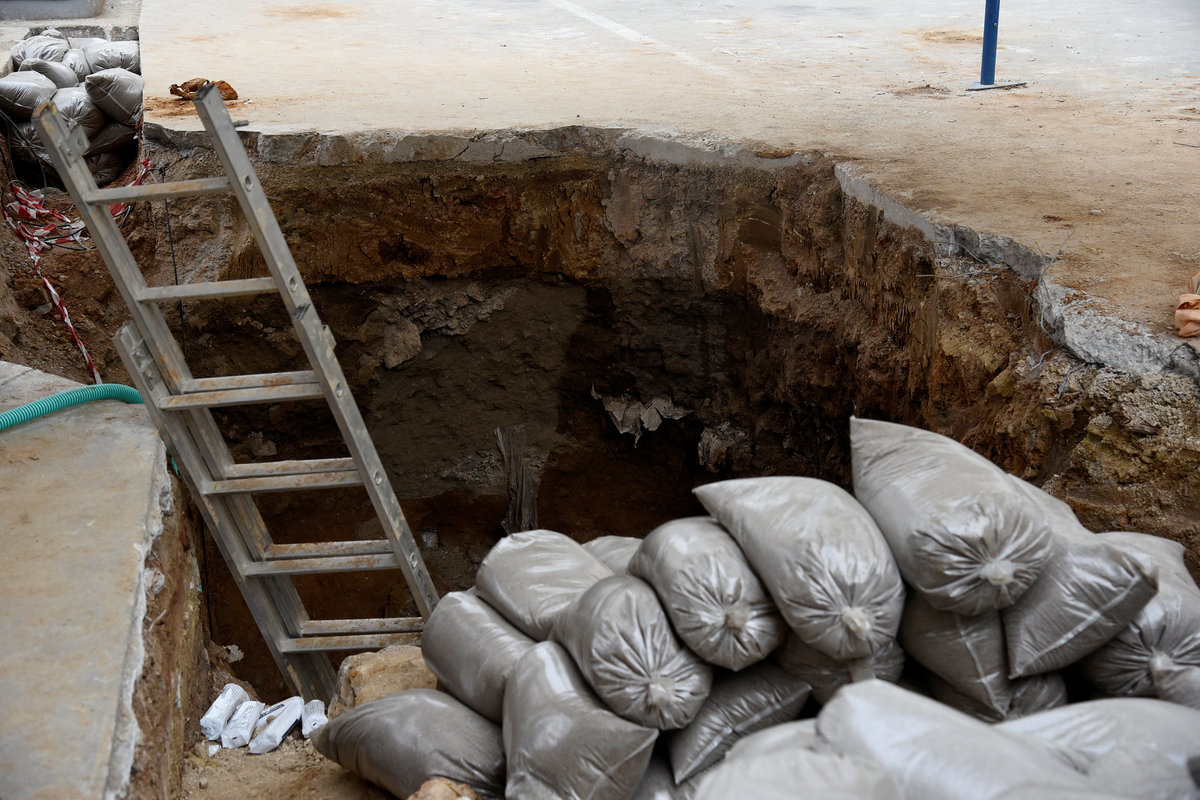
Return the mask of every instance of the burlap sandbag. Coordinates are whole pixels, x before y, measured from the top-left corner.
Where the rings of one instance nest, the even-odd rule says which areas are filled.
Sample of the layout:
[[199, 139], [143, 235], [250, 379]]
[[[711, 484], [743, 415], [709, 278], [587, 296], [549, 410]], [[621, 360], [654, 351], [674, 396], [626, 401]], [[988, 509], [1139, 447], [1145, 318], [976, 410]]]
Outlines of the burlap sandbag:
[[477, 573], [476, 588], [480, 598], [502, 614], [507, 620], [533, 639], [540, 641], [547, 639], [557, 617], [597, 580], [614, 574], [610, 569], [576, 542], [563, 534], [544, 529], [518, 533], [504, 537], [485, 557]]
[[805, 641], [835, 659], [861, 658], [875, 652], [895, 636], [903, 606], [904, 588], [896, 564], [881, 533], [866, 511], [846, 492], [826, 481], [794, 477], [766, 477], [718, 482], [696, 488], [694, 492], [711, 515], [728, 530], [767, 589], [789, 626]]
[[875, 679], [896, 682], [900, 679], [905, 663], [905, 653], [895, 639], [889, 639], [885, 645], [876, 652], [864, 657], [855, 659], [833, 659], [805, 642], [793, 633], [788, 636], [786, 642], [775, 654], [776, 663], [788, 673], [803, 680], [812, 686], [812, 696], [822, 705], [826, 704], [842, 686], [861, 681]]
[[895, 424], [851, 418], [851, 446], [855, 497], [868, 509], [886, 537], [906, 582], [940, 609], [970, 616], [1010, 606], [1035, 581], [1052, 553], [1048, 528], [1002, 470], [961, 444], [932, 432]]
[[732, 670], [739, 670], [763, 659], [782, 642], [787, 632], [786, 624], [738, 546], [724, 529], [711, 518], [696, 517], [668, 522], [649, 533], [629, 565], [629, 573], [643, 579], [653, 587], [664, 607], [679, 638], [695, 653], [709, 663]]
[[1084, 676], [1107, 693], [1119, 696], [1152, 696], [1200, 709], [1200, 591], [1183, 562], [1184, 547], [1178, 543], [1160, 537], [1130, 532], [1113, 532], [1098, 535], [1102, 540], [1141, 552], [1153, 559], [1158, 570], [1158, 591], [1127, 627], [1106, 644], [1080, 662]]
[[499, 798], [504, 797], [505, 775], [505, 755], [500, 727], [479, 715], [446, 694], [429, 690], [417, 689], [388, 696], [347, 711], [316, 730], [310, 737], [317, 751], [346, 769], [402, 798], [410, 796], [430, 777], [441, 777], [469, 785], [484, 797]]
[[883, 681], [868, 681], [844, 687], [819, 713], [817, 726], [821, 738], [843, 754], [874, 760], [901, 783], [907, 797], [929, 800], [994, 800], [1006, 793], [1039, 788], [1057, 790], [1092, 790], [1086, 778], [1034, 743], [1006, 733], [937, 702]]
[[1157, 591], [1157, 570], [1151, 558], [1133, 548], [1102, 540], [1081, 525], [1068, 505], [1020, 479], [1009, 477], [1042, 516], [1051, 532], [1053, 551], [1040, 576], [1014, 604], [1002, 611], [1010, 676], [1016, 678], [1065, 668], [1100, 647], [1126, 627]]
[[627, 721], [606, 708], [587, 686], [567, 653], [555, 642], [540, 643], [523, 656], [510, 675], [504, 702], [503, 741], [508, 757], [506, 797], [527, 800], [592, 800], [628, 798], [645, 773], [659, 732]]
[[584, 543], [583, 547], [607, 566], [616, 574], [627, 574], [629, 563], [642, 543], [641, 539], [635, 537], [617, 536], [602, 536]]
[[602, 700], [619, 715], [638, 724], [663, 730], [682, 728], [696, 716], [712, 685], [712, 669], [679, 642], [655, 593], [644, 581], [630, 576], [610, 576], [592, 586], [558, 619], [551, 636], [571, 654], [585, 680]]
[[717, 763], [739, 739], [758, 730], [793, 720], [799, 715], [810, 694], [809, 684], [788, 674], [771, 662], [763, 662], [739, 672], [721, 672], [714, 679], [712, 690], [694, 719], [685, 727], [666, 736], [666, 746], [676, 783], [680, 783]]
[[19, 71], [0, 77], [0, 110], [17, 122], [29, 120], [33, 112], [41, 105], [50, 100], [58, 89], [54, 82], [44, 75], [34, 71]]
[[1037, 742], [1087, 775], [1097, 789], [1142, 800], [1182, 800], [1200, 795], [1192, 770], [1200, 771], [1200, 711], [1175, 704], [1148, 698], [1119, 698], [1082, 702], [997, 725], [998, 729]]
[[422, 636], [422, 650], [425, 663], [438, 679], [440, 687], [480, 714], [497, 723], [501, 721], [504, 694], [508, 675], [517, 662], [536, 642], [511, 625], [504, 617], [472, 593], [453, 592], [442, 598], [425, 624]]

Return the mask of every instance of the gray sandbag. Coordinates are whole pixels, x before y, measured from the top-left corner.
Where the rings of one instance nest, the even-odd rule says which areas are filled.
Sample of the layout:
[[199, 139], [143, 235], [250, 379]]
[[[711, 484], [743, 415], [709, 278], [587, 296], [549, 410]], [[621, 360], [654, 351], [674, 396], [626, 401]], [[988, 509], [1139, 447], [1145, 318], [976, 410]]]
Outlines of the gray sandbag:
[[70, 68], [75, 75], [78, 83], [83, 82], [93, 71], [83, 50], [73, 48], [66, 51], [61, 62], [63, 66]]
[[104, 127], [106, 120], [104, 113], [94, 104], [85, 90], [79, 86], [57, 89], [51, 100], [57, 108], [60, 116], [69, 128], [80, 127], [89, 138], [96, 134]]
[[[140, 74], [140, 49], [137, 41], [111, 41], [101, 40], [82, 47], [92, 71], [95, 72], [113, 68], [121, 68]], [[73, 40], [72, 45], [79, 48], [78, 43]]]
[[819, 713], [817, 726], [820, 737], [840, 753], [874, 760], [902, 784], [906, 796], [923, 800], [994, 800], [1007, 792], [1042, 789], [1057, 790], [1088, 790], [1092, 788], [1084, 777], [1039, 746], [995, 728], [932, 700], [882, 681], [868, 681], [844, 687]]
[[134, 141], [136, 134], [134, 127], [114, 122], [107, 122], [97, 133], [89, 137], [89, 147], [84, 155], [95, 155], [101, 153], [111, 152], [117, 150]]
[[1002, 611], [1010, 678], [1063, 669], [1096, 650], [1126, 627], [1157, 591], [1157, 568], [1149, 557], [1135, 549], [1102, 540], [1079, 523], [1069, 505], [1018, 478], [1008, 476], [1043, 517], [1051, 533], [1053, 552], [1039, 577], [1015, 603]]
[[60, 62], [50, 61], [40, 58], [32, 58], [24, 60], [20, 67], [20, 71], [32, 71], [43, 75], [51, 80], [59, 88], [68, 88], [76, 85], [80, 82], [73, 69]]
[[910, 592], [900, 630], [900, 642], [909, 655], [932, 673], [987, 710], [986, 719], [1002, 719], [1007, 717], [1012, 700], [1012, 686], [1009, 678], [1003, 627], [999, 612], [993, 611], [973, 616], [966, 616], [936, 609], [923, 596]]
[[712, 687], [712, 669], [679, 642], [654, 591], [644, 581], [630, 576], [609, 576], [590, 587], [557, 621], [551, 635], [572, 657], [584, 678], [598, 696], [617, 714], [640, 725], [666, 730], [685, 727], [696, 715]]
[[48, 32], [18, 41], [11, 49], [10, 53], [14, 69], [19, 69], [26, 60], [35, 58], [54, 62], [61, 61], [69, 46], [67, 40], [56, 31], [52, 29]]
[[118, 152], [107, 152], [85, 157], [85, 162], [92, 174], [94, 180], [98, 186], [103, 186], [117, 179], [128, 165], [129, 161]]
[[725, 762], [712, 769], [699, 783], [694, 800], [730, 800], [746, 798], [757, 800], [794, 800], [798, 798], [817, 800], [903, 800], [906, 796], [897, 780], [886, 772], [883, 767], [867, 759], [851, 756], [798, 749], [788, 752], [744, 756]]
[[441, 687], [473, 710], [496, 723], [501, 721], [504, 694], [508, 675], [519, 659], [536, 643], [514, 627], [497, 612], [473, 594], [453, 592], [442, 598], [425, 624], [422, 635], [422, 651], [425, 663], [437, 678]]
[[1200, 591], [1183, 562], [1184, 547], [1179, 543], [1156, 536], [1129, 532], [1112, 532], [1097, 535], [1106, 542], [1133, 549], [1152, 558], [1158, 570], [1158, 591], [1127, 627], [1106, 644], [1080, 662], [1083, 676], [1108, 694], [1119, 696], [1153, 696], [1200, 710]]
[[500, 727], [472, 711], [448, 695], [430, 690], [416, 689], [384, 697], [347, 711], [316, 730], [310, 738], [316, 750], [346, 769], [402, 798], [410, 796], [430, 777], [441, 777], [468, 785], [485, 798], [504, 797], [505, 775], [505, 757]]
[[53, 169], [53, 164], [46, 149], [42, 144], [33, 121], [15, 123], [9, 138], [10, 153], [16, 158], [26, 163], [43, 167]]
[[640, 546], [643, 540], [635, 537], [617, 536], [602, 536], [587, 542], [582, 545], [588, 552], [595, 556], [607, 566], [616, 574], [627, 574], [629, 563]]
[[709, 663], [732, 670], [738, 670], [762, 660], [782, 642], [787, 633], [786, 624], [738, 546], [724, 529], [711, 518], [698, 517], [666, 522], [647, 535], [628, 567], [629, 574], [642, 578], [654, 588], [679, 638], [695, 653]]
[[629, 800], [690, 800], [694, 795], [698, 781], [703, 777], [703, 773], [693, 778], [676, 785], [670, 765], [666, 758], [656, 755], [652, 758], [642, 779], [634, 790]]
[[540, 641], [547, 639], [557, 617], [587, 589], [600, 579], [612, 575], [613, 571], [568, 536], [548, 530], [534, 530], [503, 537], [485, 557], [477, 573], [476, 587], [479, 597], [503, 615], [506, 619], [533, 639]]
[[658, 731], [629, 722], [610, 711], [593, 695], [567, 653], [554, 642], [542, 642], [528, 651], [511, 672], [504, 701], [503, 737], [508, 759], [506, 797], [529, 800], [623, 800], [629, 797], [647, 770]]
[[697, 487], [694, 492], [706, 509], [728, 530], [767, 589], [789, 626], [805, 641], [833, 658], [846, 659], [870, 656], [895, 636], [903, 607], [904, 587], [894, 559], [872, 517], [847, 493], [831, 483], [815, 479], [792, 477], [768, 477], [725, 481]]
[[126, 125], [135, 125], [143, 110], [143, 91], [144, 83], [141, 76], [123, 68], [112, 68], [94, 72], [88, 75], [84, 81], [87, 92], [92, 101], [115, 121]]
[[850, 427], [854, 491], [859, 501], [868, 509], [886, 537], [906, 582], [929, 599], [936, 608], [972, 616], [1010, 606], [1035, 581], [1052, 553], [1049, 529], [1001, 469], [961, 444], [932, 432], [890, 423], [852, 418]]
[[1094, 787], [1116, 794], [1148, 800], [1190, 800], [1200, 796], [1200, 790], [1190, 769], [1200, 766], [1200, 711], [1175, 704], [1148, 698], [1119, 698], [1082, 702], [997, 725], [997, 729], [1037, 742], [1088, 776]]
[[784, 645], [775, 653], [775, 661], [786, 672], [811, 684], [814, 699], [823, 705], [827, 703], [841, 687], [851, 683], [874, 679], [896, 682], [900, 679], [905, 664], [905, 653], [895, 639], [889, 639], [885, 645], [876, 652], [864, 657], [855, 659], [833, 659], [805, 642], [793, 633], [789, 635]]
[[765, 728], [794, 720], [800, 713], [810, 694], [810, 685], [788, 674], [771, 662], [763, 662], [739, 672], [723, 672], [714, 678], [711, 692], [694, 719], [685, 727], [666, 736], [666, 748], [676, 782], [681, 783], [720, 761], [728, 750], [742, 737]]
[[1009, 698], [1007, 708], [1002, 712], [965, 694], [953, 685], [934, 675], [929, 676], [931, 696], [941, 703], [986, 722], [1000, 722], [1017, 719], [1033, 714], [1063, 706], [1068, 700], [1066, 685], [1061, 673], [1051, 672], [1010, 680], [1008, 691]]
[[0, 77], [0, 109], [17, 122], [29, 120], [34, 110], [44, 103], [50, 100], [58, 89], [52, 80], [35, 71], [19, 71]]

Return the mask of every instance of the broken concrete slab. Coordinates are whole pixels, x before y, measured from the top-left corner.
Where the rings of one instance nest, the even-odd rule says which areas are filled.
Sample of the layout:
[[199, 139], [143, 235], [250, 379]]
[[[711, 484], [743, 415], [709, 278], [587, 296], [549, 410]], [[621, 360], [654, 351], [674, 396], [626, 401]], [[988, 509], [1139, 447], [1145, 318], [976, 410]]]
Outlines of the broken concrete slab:
[[[128, 786], [139, 732], [132, 705], [134, 686], [142, 670], [147, 571], [144, 562], [172, 502], [164, 448], [144, 409], [109, 400], [79, 406], [0, 432], [0, 549], [6, 554], [0, 565], [0, 705], [0, 795], [9, 800], [122, 797]], [[27, 367], [0, 362], [0, 411], [80, 385]]]

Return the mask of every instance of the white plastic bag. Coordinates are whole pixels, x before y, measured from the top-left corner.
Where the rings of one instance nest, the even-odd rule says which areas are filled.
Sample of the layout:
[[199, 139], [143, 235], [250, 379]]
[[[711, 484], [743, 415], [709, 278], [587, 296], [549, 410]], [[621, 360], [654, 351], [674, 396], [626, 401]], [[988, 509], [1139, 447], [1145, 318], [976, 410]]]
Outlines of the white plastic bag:
[[739, 670], [763, 659], [782, 642], [787, 632], [786, 624], [738, 546], [724, 529], [711, 518], [696, 517], [665, 523], [649, 533], [628, 565], [628, 573], [643, 579], [654, 588], [679, 638], [694, 652], [709, 663], [732, 670]]
[[629, 563], [642, 543], [641, 539], [635, 537], [619, 536], [602, 536], [584, 543], [583, 547], [605, 564], [617, 574], [627, 574]]
[[961, 444], [938, 434], [901, 425], [851, 418], [851, 446], [855, 497], [868, 509], [886, 537], [906, 582], [937, 608], [969, 616], [1010, 606], [1035, 581], [1052, 553], [1048, 528], [1002, 470]]
[[279, 702], [263, 710], [255, 726], [254, 733], [248, 745], [250, 754], [262, 754], [274, 750], [295, 725], [300, 721], [304, 703], [300, 697], [294, 696]]
[[725, 481], [697, 487], [694, 492], [711, 515], [728, 530], [767, 589], [789, 626], [805, 641], [835, 659], [861, 658], [875, 652], [895, 636], [903, 606], [904, 588], [893, 556], [874, 521], [856, 500], [834, 484], [810, 478], [766, 477]]
[[201, 718], [200, 725], [202, 734], [210, 741], [218, 741], [225, 725], [240, 705], [249, 699], [248, 695], [242, 687], [232, 683], [227, 683], [223, 688], [220, 694]]
[[684, 727], [696, 716], [712, 685], [712, 669], [678, 641], [654, 591], [641, 579], [630, 576], [608, 576], [591, 587], [558, 619], [551, 637], [565, 648], [594, 692], [617, 714], [640, 725], [666, 730]]
[[245, 746], [249, 743], [257, 723], [265, 706], [263, 702], [252, 700], [247, 700], [240, 705], [223, 728], [220, 738], [222, 747], [232, 749]]

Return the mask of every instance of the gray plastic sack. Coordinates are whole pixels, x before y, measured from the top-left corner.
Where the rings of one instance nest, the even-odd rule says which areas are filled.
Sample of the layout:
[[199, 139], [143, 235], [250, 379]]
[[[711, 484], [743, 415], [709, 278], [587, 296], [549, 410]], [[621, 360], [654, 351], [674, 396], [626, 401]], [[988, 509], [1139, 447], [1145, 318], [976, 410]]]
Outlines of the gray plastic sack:
[[921, 665], [988, 711], [985, 716], [990, 719], [1002, 719], [1007, 717], [1012, 699], [1012, 688], [1008, 673], [1003, 626], [999, 612], [994, 611], [974, 616], [966, 616], [936, 609], [926, 599], [912, 592], [907, 600], [900, 631], [900, 641], [906, 652]]
[[762, 660], [782, 642], [787, 633], [787, 626], [738, 546], [724, 529], [712, 519], [697, 517], [665, 523], [649, 533], [627, 568], [630, 574], [642, 578], [654, 588], [679, 638], [695, 653], [708, 662], [727, 669], [738, 670]]
[[52, 99], [59, 112], [60, 116], [69, 128], [80, 127], [89, 138], [98, 133], [104, 126], [107, 121], [103, 112], [94, 104], [85, 90], [80, 87], [70, 87], [57, 90]]
[[68, 48], [68, 41], [51, 28], [50, 35], [45, 33], [27, 38], [19, 41], [11, 48], [10, 53], [14, 69], [19, 69], [26, 60], [35, 58], [53, 62], [61, 61]]
[[483, 560], [477, 573], [476, 587], [479, 597], [530, 637], [539, 641], [547, 639], [557, 617], [587, 589], [600, 579], [612, 575], [613, 571], [568, 536], [548, 530], [536, 530], [513, 534], [500, 540]]
[[29, 121], [16, 123], [9, 138], [9, 145], [12, 155], [21, 161], [47, 168], [53, 169], [53, 165], [48, 153], [41, 142], [34, 123]]
[[866, 511], [847, 493], [831, 483], [815, 479], [791, 477], [766, 477], [725, 481], [697, 487], [694, 492], [706, 509], [728, 530], [767, 589], [789, 626], [805, 641], [835, 659], [867, 657], [895, 636], [903, 607], [904, 589], [896, 564], [881, 533]]
[[833, 753], [819, 753], [798, 748], [794, 751], [764, 755], [749, 755], [725, 762], [711, 770], [699, 783], [694, 800], [795, 800], [800, 797], [823, 800], [903, 800], [906, 796], [898, 782], [879, 765], [867, 759]]
[[586, 682], [615, 713], [640, 725], [665, 730], [682, 728], [696, 716], [712, 686], [712, 669], [679, 642], [654, 591], [645, 582], [630, 576], [610, 576], [591, 586], [558, 620], [551, 635], [573, 658]]
[[712, 691], [691, 723], [666, 737], [666, 746], [676, 783], [680, 783], [717, 763], [740, 738], [767, 727], [794, 720], [800, 713], [810, 694], [810, 686], [805, 682], [786, 673], [771, 662], [763, 662], [739, 672], [722, 672], [714, 679]]
[[582, 545], [588, 552], [595, 556], [607, 566], [616, 574], [627, 574], [629, 563], [641, 545], [642, 540], [636, 537], [616, 536], [602, 536], [587, 542]]
[[1034, 743], [999, 730], [933, 700], [881, 681], [868, 681], [844, 687], [819, 713], [817, 725], [820, 736], [840, 753], [874, 760], [901, 783], [907, 797], [925, 800], [993, 800], [1008, 792], [1038, 789], [1091, 790], [1086, 778]]
[[471, 786], [480, 795], [491, 798], [504, 797], [505, 757], [500, 727], [472, 711], [447, 694], [430, 690], [416, 689], [384, 697], [347, 711], [316, 730], [310, 737], [316, 750], [346, 769], [402, 798], [410, 796], [430, 777], [442, 777]]
[[817, 730], [817, 722], [815, 718], [808, 718], [780, 724], [755, 732], [737, 741], [724, 757], [727, 762], [746, 756], [777, 754], [782, 755], [799, 750], [807, 750], [813, 752], [831, 752], [828, 744], [821, 739]]
[[94, 103], [115, 121], [127, 125], [135, 125], [142, 112], [143, 104], [143, 77], [125, 69], [113, 68], [94, 72], [88, 75], [84, 81], [87, 93]]
[[1048, 528], [1002, 470], [961, 444], [932, 432], [895, 424], [852, 418], [850, 426], [854, 490], [856, 498], [868, 509], [886, 537], [906, 582], [929, 599], [934, 607], [968, 616], [1010, 606], [1035, 581], [1052, 553]]
[[1094, 787], [1116, 794], [1148, 800], [1183, 800], [1197, 797], [1200, 793], [1189, 766], [1200, 766], [1200, 711], [1158, 700], [1143, 698], [1120, 698], [1082, 702], [997, 725], [998, 729], [1040, 744], [1088, 776]]
[[115, 122], [108, 122], [95, 134], [89, 138], [89, 148], [84, 155], [96, 155], [102, 153], [112, 152], [119, 149], [132, 142], [135, 137], [135, 128]]
[[495, 722], [500, 722], [507, 676], [520, 658], [536, 643], [514, 627], [497, 612], [476, 596], [461, 592], [444, 595], [423, 627], [422, 652], [426, 664], [439, 681], [439, 686], [473, 710]]
[[107, 152], [85, 157], [85, 162], [92, 174], [97, 186], [103, 186], [117, 179], [128, 165], [128, 159], [116, 152]]
[[963, 693], [953, 685], [934, 675], [929, 675], [929, 685], [932, 697], [943, 704], [983, 721], [993, 723], [1016, 719], [1065, 705], [1068, 700], [1066, 685], [1060, 673], [1050, 672], [1012, 680], [1009, 685], [1009, 699], [1006, 709], [1002, 712]]
[[1153, 696], [1200, 710], [1200, 591], [1183, 562], [1184, 547], [1178, 543], [1156, 536], [1127, 532], [1111, 532], [1097, 535], [1106, 542], [1134, 549], [1151, 557], [1158, 569], [1158, 591], [1127, 627], [1106, 644], [1080, 662], [1084, 677], [1109, 694], [1120, 696]]
[[702, 776], [676, 784], [669, 762], [658, 754], [652, 758], [642, 779], [634, 790], [629, 800], [691, 800], [695, 792], [697, 782]]
[[[139, 43], [135, 41], [102, 41], [89, 44], [82, 48], [93, 72], [114, 68], [119, 68], [140, 74], [140, 52]], [[73, 41], [72, 45], [79, 47], [78, 43]]]
[[0, 77], [0, 109], [17, 122], [29, 120], [34, 110], [44, 103], [50, 100], [58, 89], [52, 80], [35, 71], [19, 71]]
[[1008, 477], [1043, 516], [1051, 532], [1053, 551], [1040, 576], [1014, 604], [1002, 611], [1007, 647], [1009, 674], [1013, 678], [1062, 669], [1091, 653], [1124, 629], [1157, 592], [1157, 570], [1151, 558], [1131, 548], [1103, 541], [1081, 525], [1068, 505], [1016, 477]]
[[538, 644], [523, 656], [510, 675], [504, 702], [503, 737], [508, 759], [506, 797], [524, 800], [595, 800], [628, 798], [647, 770], [658, 731], [631, 723], [606, 708], [588, 687], [565, 651], [556, 643], [546, 642]]
[[884, 680], [893, 683], [899, 680], [904, 668], [905, 654], [895, 639], [891, 639], [879, 650], [866, 657], [845, 660], [833, 659], [806, 643], [793, 633], [775, 655], [776, 662], [784, 671], [811, 684], [813, 697], [824, 706], [841, 687], [851, 683], [874, 679]]
[[61, 63], [72, 70], [76, 77], [76, 83], [83, 82], [93, 71], [88, 62], [85, 53], [79, 49], [71, 48], [65, 53], [62, 59]]
[[76, 85], [80, 82], [73, 69], [60, 62], [49, 61], [39, 58], [31, 58], [24, 61], [20, 67], [20, 71], [32, 71], [43, 75], [51, 80], [59, 88], [68, 88]]

